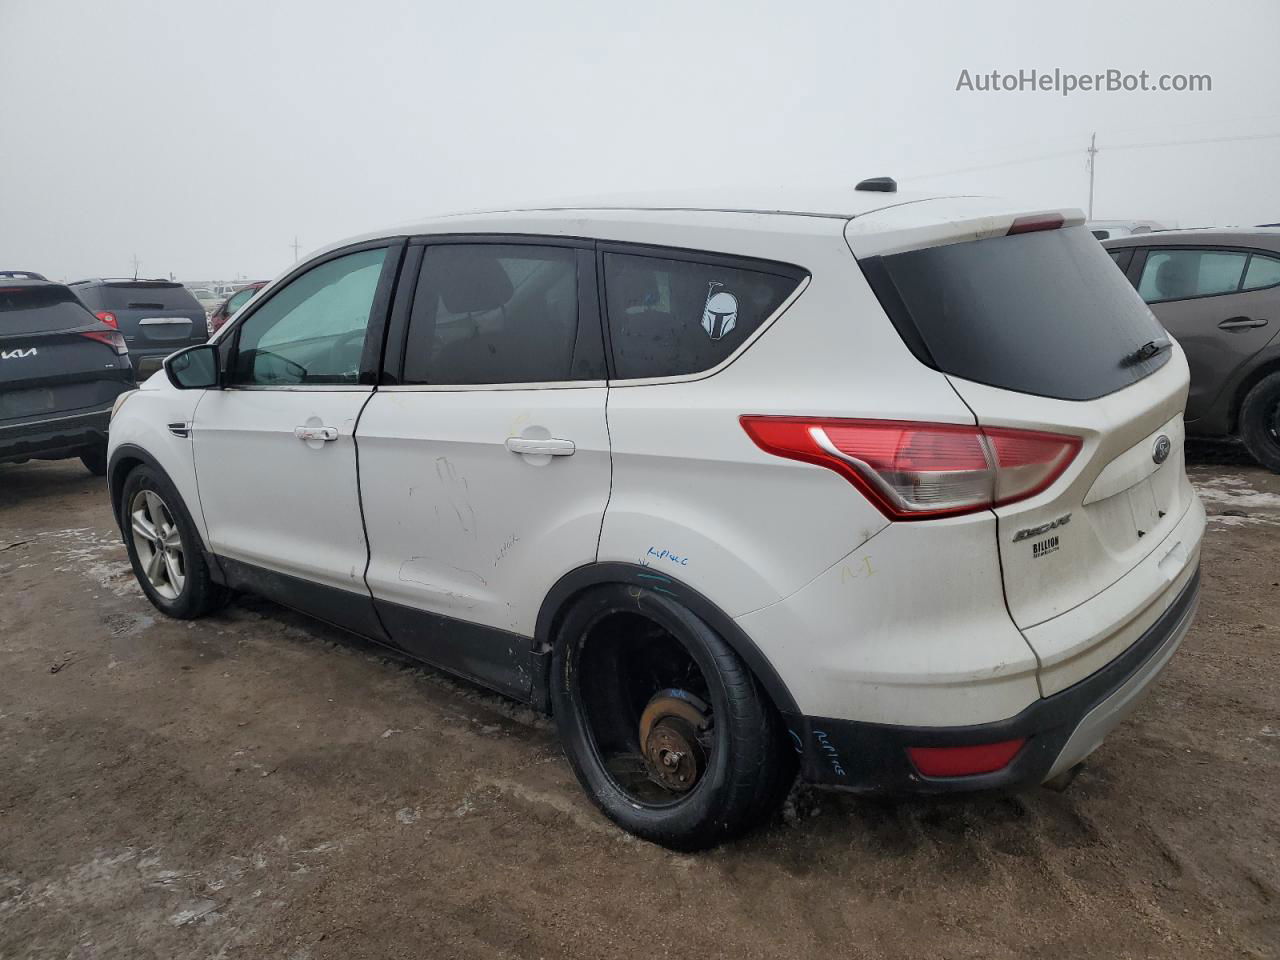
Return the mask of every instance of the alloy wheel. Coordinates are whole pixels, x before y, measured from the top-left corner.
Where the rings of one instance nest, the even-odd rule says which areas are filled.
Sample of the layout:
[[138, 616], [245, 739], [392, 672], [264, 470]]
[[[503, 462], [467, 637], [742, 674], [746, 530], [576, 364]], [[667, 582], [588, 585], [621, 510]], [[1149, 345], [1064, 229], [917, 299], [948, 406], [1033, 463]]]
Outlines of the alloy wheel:
[[186, 580], [186, 563], [181, 535], [172, 512], [156, 492], [148, 489], [142, 489], [135, 494], [130, 505], [130, 517], [133, 543], [143, 572], [154, 591], [165, 600], [176, 600], [182, 593]]

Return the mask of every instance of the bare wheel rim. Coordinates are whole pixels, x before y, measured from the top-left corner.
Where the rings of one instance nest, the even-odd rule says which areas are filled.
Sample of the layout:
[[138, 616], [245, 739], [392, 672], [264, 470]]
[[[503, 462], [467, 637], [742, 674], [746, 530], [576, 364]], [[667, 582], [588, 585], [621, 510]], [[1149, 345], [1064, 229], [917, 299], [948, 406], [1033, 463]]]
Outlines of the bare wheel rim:
[[185, 556], [180, 532], [172, 513], [161, 497], [155, 491], [143, 489], [134, 494], [130, 507], [132, 538], [143, 573], [157, 594], [167, 600], [177, 600], [185, 586], [186, 572]]

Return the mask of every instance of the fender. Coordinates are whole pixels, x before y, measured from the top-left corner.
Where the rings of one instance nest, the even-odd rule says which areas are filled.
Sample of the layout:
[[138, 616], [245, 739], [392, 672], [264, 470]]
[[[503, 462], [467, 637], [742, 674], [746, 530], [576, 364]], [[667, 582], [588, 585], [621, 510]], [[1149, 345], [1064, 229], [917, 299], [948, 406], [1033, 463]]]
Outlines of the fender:
[[129, 460], [137, 460], [167, 476], [167, 473], [154, 456], [141, 447], [130, 443], [125, 443], [118, 446], [111, 454], [108, 462], [107, 479], [109, 499], [117, 525], [121, 530], [122, 540], [126, 535], [123, 528], [121, 510], [120, 493], [125, 473], [122, 461]]
[[560, 617], [575, 595], [595, 585], [623, 583], [652, 590], [673, 597], [715, 630], [746, 664], [764, 689], [780, 713], [794, 715], [801, 713], [794, 699], [769, 660], [741, 627], [711, 601], [691, 587], [650, 567], [620, 562], [600, 562], [579, 567], [562, 576], [548, 592], [540, 608], [536, 623], [533, 650], [533, 675], [532, 706], [550, 714], [550, 675], [551, 653]]

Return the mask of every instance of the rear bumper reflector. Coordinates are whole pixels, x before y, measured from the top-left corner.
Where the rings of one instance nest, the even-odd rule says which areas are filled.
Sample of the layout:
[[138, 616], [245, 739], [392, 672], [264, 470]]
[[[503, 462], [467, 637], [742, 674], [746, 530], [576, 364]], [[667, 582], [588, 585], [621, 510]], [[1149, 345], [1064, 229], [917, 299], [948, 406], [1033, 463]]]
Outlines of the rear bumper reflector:
[[909, 747], [907, 751], [912, 763], [922, 775], [932, 777], [954, 777], [990, 773], [1004, 768], [1011, 762], [1026, 742], [1026, 737], [991, 743], [950, 747]]

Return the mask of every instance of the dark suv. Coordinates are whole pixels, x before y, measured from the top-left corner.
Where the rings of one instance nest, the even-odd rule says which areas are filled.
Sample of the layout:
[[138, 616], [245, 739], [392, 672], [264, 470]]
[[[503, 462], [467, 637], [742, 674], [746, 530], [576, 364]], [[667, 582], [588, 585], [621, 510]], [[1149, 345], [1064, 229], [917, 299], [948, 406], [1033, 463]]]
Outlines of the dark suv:
[[1238, 435], [1258, 462], [1280, 473], [1280, 228], [1242, 228], [1165, 231], [1108, 240], [1102, 244], [1186, 353], [1192, 376], [1185, 416], [1188, 433], [1210, 436]]
[[0, 283], [0, 463], [79, 456], [90, 471], [105, 475], [107, 438], [111, 409], [118, 395], [134, 386], [135, 380], [122, 334], [94, 317], [65, 285], [40, 280], [2, 279]]
[[123, 334], [137, 376], [141, 379], [157, 371], [166, 356], [178, 350], [207, 340], [209, 332], [205, 312], [193, 295], [180, 283], [162, 280], [116, 279], [94, 279], [73, 282], [69, 287], [99, 319]]

